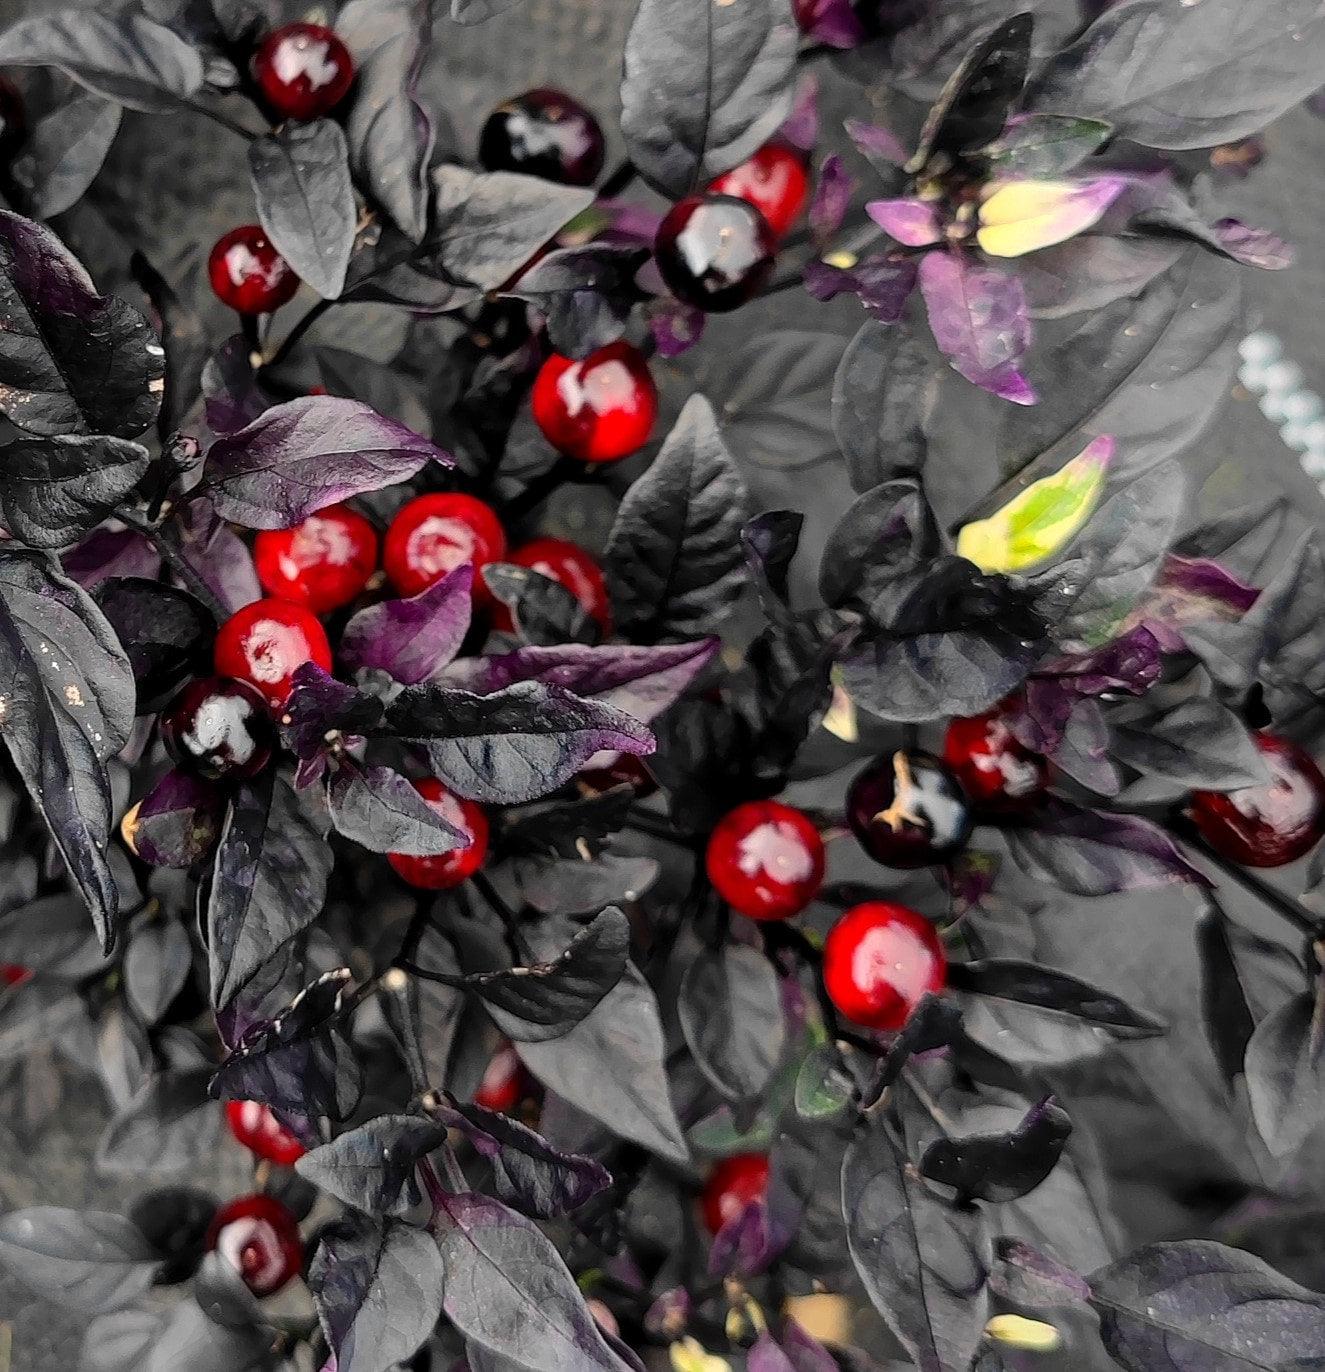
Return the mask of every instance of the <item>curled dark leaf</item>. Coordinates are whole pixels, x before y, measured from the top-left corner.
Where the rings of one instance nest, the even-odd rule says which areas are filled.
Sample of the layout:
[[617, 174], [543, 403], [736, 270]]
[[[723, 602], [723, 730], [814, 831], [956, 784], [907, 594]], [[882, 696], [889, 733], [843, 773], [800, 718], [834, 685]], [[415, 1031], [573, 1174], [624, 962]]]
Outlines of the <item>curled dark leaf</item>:
[[416, 1115], [385, 1114], [340, 1135], [335, 1139], [312, 1150], [296, 1161], [298, 1174], [346, 1204], [374, 1215], [390, 1215], [411, 1207], [419, 1199], [414, 1177], [417, 1164], [445, 1141], [445, 1130], [430, 1120]]
[[920, 1164], [920, 1172], [930, 1180], [954, 1187], [960, 1199], [1004, 1203], [1026, 1195], [1042, 1182], [1059, 1161], [1073, 1125], [1065, 1112], [1049, 1097], [1035, 1105], [1015, 1129], [1003, 1133], [939, 1139], [928, 1146]]
[[1007, 959], [988, 959], [954, 964], [950, 968], [950, 985], [955, 989], [1017, 1002], [1068, 1015], [1098, 1026], [1121, 1038], [1144, 1038], [1161, 1034], [1166, 1030], [1162, 1021], [1134, 1009], [1118, 998], [1072, 976], [1030, 963]]

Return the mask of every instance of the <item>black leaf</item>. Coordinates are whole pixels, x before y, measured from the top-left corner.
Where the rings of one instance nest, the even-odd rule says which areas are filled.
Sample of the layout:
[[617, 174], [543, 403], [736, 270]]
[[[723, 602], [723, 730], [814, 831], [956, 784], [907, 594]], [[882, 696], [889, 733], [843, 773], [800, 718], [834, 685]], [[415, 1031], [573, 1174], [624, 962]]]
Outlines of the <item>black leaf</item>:
[[1165, 1027], [1162, 1021], [1134, 1009], [1118, 998], [1074, 977], [1029, 963], [1008, 959], [990, 959], [950, 965], [949, 984], [955, 989], [1015, 1002], [1067, 1015], [1105, 1029], [1118, 1038], [1145, 1038], [1164, 1034]]
[[1059, 1161], [1073, 1125], [1065, 1112], [1049, 1097], [1032, 1108], [1016, 1128], [1003, 1133], [939, 1139], [928, 1146], [920, 1164], [920, 1172], [931, 1180], [952, 1186], [962, 1201], [978, 1199], [1002, 1204], [1025, 1195], [1043, 1182]]
[[1, 736], [91, 912], [104, 948], [114, 945], [119, 896], [105, 856], [110, 838], [111, 798], [105, 762], [126, 743], [133, 720], [134, 688], [129, 663], [100, 611], [82, 590], [58, 573], [48, 556], [11, 546], [0, 549], [0, 678], [7, 686], [0, 700]]
[[518, 1045], [519, 1054], [532, 1073], [552, 1091], [617, 1136], [637, 1142], [668, 1159], [685, 1160], [687, 1150], [671, 1099], [665, 1060], [665, 1048], [657, 1001], [651, 988], [633, 964], [627, 963], [623, 977], [582, 1022], [559, 1038], [543, 1042], [525, 1042]]
[[633, 484], [622, 500], [606, 547], [605, 566], [621, 631], [627, 635], [683, 636], [708, 629], [732, 605], [749, 576], [741, 553], [740, 534], [745, 521], [746, 491], [739, 472], [718, 431], [713, 409], [702, 396], [691, 396], [650, 469]]
[[327, 802], [332, 823], [339, 833], [375, 852], [429, 856], [449, 852], [464, 844], [465, 837], [424, 800], [412, 784], [398, 772], [383, 766], [362, 765], [348, 757], [342, 758], [327, 782]]
[[958, 154], [980, 150], [996, 139], [1019, 104], [1029, 68], [1034, 20], [1030, 13], [1020, 13], [1002, 23], [970, 52], [948, 81], [926, 119], [911, 166], [921, 170], [936, 153]]
[[797, 36], [788, 13], [773, 0], [757, 0], [741, 5], [704, 5], [698, 12], [689, 0], [642, 0], [626, 40], [621, 125], [631, 160], [654, 189], [675, 200], [744, 160], [770, 139], [790, 110]]
[[635, 283], [635, 273], [648, 257], [647, 249], [628, 244], [592, 243], [549, 252], [520, 277], [505, 293], [528, 302], [543, 314], [552, 346], [561, 355], [582, 358], [622, 337], [633, 305], [645, 297]]
[[316, 919], [324, 902], [333, 856], [289, 784], [270, 772], [235, 792], [218, 846], [206, 918], [212, 1005], [222, 1010], [265, 963]]
[[192, 46], [163, 25], [136, 14], [115, 15], [71, 9], [44, 16], [26, 18], [0, 33], [0, 66], [55, 66], [90, 90], [131, 108], [149, 111], [169, 111], [199, 90], [205, 80], [202, 59]]
[[504, 855], [516, 857], [535, 855], [557, 855], [563, 858], [581, 860], [583, 856], [582, 842], [592, 848], [620, 830], [636, 799], [635, 787], [624, 783], [597, 794], [553, 801], [504, 814], [501, 818], [496, 845]]
[[442, 1308], [443, 1262], [436, 1243], [427, 1232], [393, 1222], [382, 1225], [362, 1216], [348, 1215], [324, 1230], [307, 1275], [327, 1341], [335, 1354], [337, 1366], [349, 1372], [386, 1372], [409, 1359], [431, 1334]]
[[372, 1214], [387, 1215], [407, 1210], [419, 1200], [414, 1177], [417, 1164], [445, 1141], [445, 1131], [430, 1120], [418, 1116], [382, 1115], [305, 1154], [295, 1163], [299, 1175], [346, 1204]]
[[630, 925], [620, 910], [611, 906], [575, 934], [568, 946], [555, 958], [529, 966], [469, 974], [464, 983], [482, 999], [509, 1037], [519, 1042], [536, 1042], [561, 1036], [586, 1019], [620, 981], [627, 966]]
[[510, 610], [516, 630], [525, 643], [537, 646], [549, 646], [575, 643], [596, 644], [601, 636], [601, 627], [578, 597], [558, 581], [536, 570], [511, 563], [493, 562], [485, 565], [482, 571], [483, 579], [491, 593]]
[[328, 118], [307, 123], [287, 122], [275, 133], [254, 140], [249, 146], [249, 165], [260, 220], [272, 243], [302, 280], [326, 299], [336, 299], [343, 290], [354, 239], [357, 214], [349, 169], [347, 144], [341, 127]]
[[530, 1372], [562, 1372], [573, 1367], [578, 1372], [625, 1372], [628, 1366], [605, 1342], [554, 1245], [533, 1223], [486, 1196], [464, 1194], [447, 1198], [436, 1230], [444, 1271], [443, 1312], [465, 1339], [471, 1351], [471, 1366], [481, 1357], [484, 1368], [517, 1366]]
[[19, 905], [0, 916], [0, 962], [25, 967], [52, 977], [77, 980], [104, 969], [106, 957], [99, 945], [87, 940], [87, 912], [85, 904], [76, 894], [58, 894]]
[[1272, 1370], [1307, 1369], [1325, 1364], [1325, 1298], [1296, 1285], [1250, 1254], [1204, 1240], [1151, 1244], [1090, 1275], [1091, 1301], [1100, 1316], [1101, 1337], [1112, 1358], [1130, 1372], [1184, 1372], [1195, 1367]]
[[440, 1124], [463, 1133], [481, 1156], [489, 1161], [494, 1171], [493, 1186], [499, 1198], [535, 1218], [554, 1219], [576, 1209], [611, 1184], [610, 1174], [596, 1160], [557, 1150], [536, 1132], [506, 1115], [475, 1105], [467, 1105], [448, 1096], [425, 1097], [424, 1107]]
[[678, 1014], [685, 1039], [698, 1066], [717, 1091], [729, 1101], [738, 1102], [761, 1097], [778, 1065], [787, 1039], [779, 979], [769, 959], [750, 946], [730, 944], [718, 950], [703, 950], [687, 968], [679, 993]]
[[44, 436], [95, 435], [129, 438], [147, 429], [157, 415], [163, 386], [164, 352], [142, 315], [120, 299], [100, 296], [85, 270], [48, 228], [0, 209], [0, 308], [12, 324], [0, 336], [0, 408], [19, 427]]
[[864, 492], [894, 478], [920, 470], [927, 450], [925, 427], [928, 408], [937, 398], [940, 369], [913, 331], [872, 321], [864, 324], [843, 352], [833, 383], [831, 410], [833, 430], [854, 489]]
[[93, 595], [127, 655], [136, 685], [136, 712], [141, 715], [159, 710], [185, 682], [207, 670], [217, 624], [211, 612], [189, 592], [140, 577], [110, 577], [100, 583]]
[[598, 751], [606, 749], [637, 754], [651, 752], [652, 736], [642, 724], [608, 705], [580, 698], [563, 689], [534, 682], [522, 682], [484, 697], [432, 684], [404, 688], [387, 709], [382, 732], [424, 749], [436, 774], [461, 795], [488, 803], [514, 804], [538, 798], [562, 785]]
[[150, 459], [147, 450], [137, 443], [105, 435], [21, 439], [2, 448], [4, 470], [0, 485], [0, 512], [11, 534], [33, 547], [54, 549], [69, 546], [97, 525], [115, 505], [128, 496], [147, 471]]
[[1113, 722], [1112, 756], [1148, 776], [1159, 777], [1188, 789], [1227, 791], [1269, 783], [1269, 773], [1250, 733], [1234, 711], [1212, 699], [1194, 696], [1153, 715]]
[[563, 859], [518, 858], [512, 866], [512, 873], [519, 884], [525, 903], [544, 914], [570, 916], [593, 914], [612, 904], [629, 903], [639, 899], [655, 883], [660, 873], [659, 862], [647, 857], [629, 857], [605, 854], [588, 863], [580, 856]]
[[981, 1339], [988, 1312], [987, 1276], [992, 1256], [979, 1213], [973, 1209], [956, 1209], [932, 1194], [880, 1124], [876, 1124], [849, 1145], [842, 1166], [842, 1207], [850, 1255], [870, 1299], [921, 1372], [955, 1372], [969, 1367]]
[[84, 1314], [99, 1314], [130, 1302], [150, 1287], [160, 1264], [151, 1245], [128, 1220], [114, 1214], [47, 1207], [11, 1211], [0, 1218], [0, 1267], [44, 1299]]

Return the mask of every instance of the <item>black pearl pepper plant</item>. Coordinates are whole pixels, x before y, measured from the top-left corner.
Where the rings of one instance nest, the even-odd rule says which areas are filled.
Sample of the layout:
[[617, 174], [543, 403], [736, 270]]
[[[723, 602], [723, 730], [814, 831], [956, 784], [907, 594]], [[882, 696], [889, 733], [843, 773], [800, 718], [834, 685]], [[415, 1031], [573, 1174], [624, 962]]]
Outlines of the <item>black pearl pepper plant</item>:
[[[15, 16], [0, 38], [0, 1137], [37, 1157], [71, 1101], [97, 1125], [82, 1210], [60, 1185], [0, 1214], [0, 1290], [29, 1303], [0, 1315], [0, 1367], [34, 1368], [30, 1329], [56, 1307], [85, 1322], [81, 1372], [981, 1372], [1325, 1368], [1321, 1155], [1325, 1140], [1325, 780], [1315, 756], [1325, 696], [1325, 564], [1317, 537], [1282, 503], [1197, 503], [1185, 459], [1230, 389], [1243, 330], [1242, 277], [1292, 264], [1281, 237], [1220, 207], [1221, 191], [1274, 150], [1259, 136], [1325, 76], [1325, 10], [1317, 0], [639, 0], [625, 43], [619, 123], [532, 74], [475, 111], [443, 106], [454, 84], [423, 79], [463, 24], [520, 24], [519, 0], [145, 0]], [[246, 154], [251, 207], [212, 242], [192, 226], [169, 253], [118, 205], [125, 261], [88, 271], [74, 251], [116, 141], [200, 119]]]

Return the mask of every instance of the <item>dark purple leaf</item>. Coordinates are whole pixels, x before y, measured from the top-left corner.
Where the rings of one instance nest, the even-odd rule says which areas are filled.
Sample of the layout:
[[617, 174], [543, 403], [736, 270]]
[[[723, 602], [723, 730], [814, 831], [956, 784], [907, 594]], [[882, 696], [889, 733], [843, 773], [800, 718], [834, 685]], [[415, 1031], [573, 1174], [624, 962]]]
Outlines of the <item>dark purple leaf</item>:
[[585, 1020], [621, 980], [628, 962], [630, 925], [620, 910], [609, 906], [588, 925], [576, 931], [568, 946], [557, 955], [531, 965], [493, 971], [472, 973], [465, 978], [465, 986], [477, 994], [507, 1036], [519, 1043], [539, 1042], [560, 1037]]
[[384, 1226], [358, 1215], [347, 1215], [324, 1230], [307, 1275], [324, 1333], [332, 1350], [331, 1372], [386, 1372], [411, 1358], [432, 1332], [442, 1309], [443, 1263], [436, 1244], [428, 1232], [393, 1222]]
[[569, 691], [582, 698], [599, 700], [647, 724], [677, 701], [712, 660], [721, 642], [712, 637], [688, 643], [648, 646], [617, 644], [598, 646], [525, 647], [506, 654], [462, 660], [446, 676], [467, 690], [488, 695], [521, 681], [537, 681]]
[[848, 135], [858, 150], [873, 164], [886, 172], [894, 168], [901, 168], [908, 160], [909, 155], [899, 137], [889, 129], [852, 118], [845, 120], [844, 126]]
[[1102, 1340], [1113, 1359], [1130, 1372], [1185, 1372], [1193, 1368], [1308, 1369], [1325, 1361], [1325, 1297], [1296, 1285], [1254, 1256], [1206, 1240], [1151, 1244], [1090, 1275], [1091, 1302], [1099, 1314]]
[[248, 545], [219, 517], [209, 501], [194, 497], [182, 513], [178, 522], [182, 554], [227, 611], [233, 612], [262, 597], [263, 591], [258, 581], [252, 555]]
[[383, 705], [381, 700], [335, 678], [310, 661], [296, 669], [282, 718], [286, 739], [293, 751], [306, 762], [322, 755], [329, 746], [328, 733], [339, 734], [342, 742], [352, 741], [378, 724], [382, 718]]
[[154, 578], [160, 570], [160, 558], [150, 544], [133, 530], [102, 527], [93, 531], [75, 546], [61, 553], [60, 561], [66, 575], [88, 591], [92, 591], [104, 580], [114, 577]]
[[746, 159], [767, 141], [786, 118], [793, 98], [797, 33], [787, 9], [772, 0], [758, 0], [739, 6], [711, 6], [696, 14], [685, 0], [643, 0], [631, 27], [625, 46], [621, 124], [629, 156], [651, 187], [675, 200]]
[[259, 388], [251, 360], [252, 350], [240, 335], [228, 339], [205, 363], [201, 376], [206, 422], [214, 434], [223, 435], [236, 433], [257, 419], [274, 401]]
[[13, 1277], [42, 1298], [83, 1314], [97, 1314], [128, 1304], [150, 1288], [161, 1265], [153, 1248], [130, 1221], [116, 1214], [44, 1206], [13, 1210], [0, 1218], [0, 1265]]
[[960, 1201], [981, 1200], [1000, 1204], [1022, 1197], [1043, 1182], [1059, 1161], [1072, 1129], [1071, 1120], [1050, 1096], [1035, 1105], [1015, 1128], [1004, 1133], [940, 1139], [928, 1145], [920, 1164], [920, 1172], [930, 1180], [954, 1187]]
[[452, 459], [427, 440], [359, 402], [331, 396], [309, 396], [272, 407], [244, 429], [218, 439], [207, 452], [204, 490], [222, 517], [253, 529], [287, 528], [323, 507], [411, 478], [431, 460], [448, 467]]
[[150, 111], [172, 110], [202, 87], [205, 72], [201, 58], [188, 43], [164, 26], [135, 13], [121, 16], [72, 9], [22, 19], [0, 34], [0, 66], [54, 66], [97, 94], [134, 109]]
[[345, 1204], [370, 1214], [387, 1215], [406, 1211], [418, 1202], [419, 1196], [414, 1173], [419, 1162], [445, 1142], [445, 1130], [432, 1121], [417, 1115], [383, 1114], [306, 1153], [295, 1165], [299, 1175]]
[[153, 866], [185, 869], [204, 858], [211, 850], [221, 832], [225, 802], [224, 794], [214, 785], [175, 769], [169, 769], [139, 804], [136, 813], [125, 821], [125, 830], [131, 832], [134, 849], [143, 860]]
[[819, 80], [812, 72], [803, 75], [797, 83], [791, 110], [775, 135], [774, 141], [789, 146], [802, 154], [807, 160], [819, 142]]
[[105, 764], [128, 740], [133, 721], [134, 687], [129, 664], [107, 621], [86, 593], [62, 576], [49, 556], [10, 545], [0, 547], [0, 677], [7, 685], [0, 702], [0, 732], [17, 769], [89, 909], [105, 950], [115, 943], [119, 896], [107, 859], [111, 820], [111, 795]]
[[[260, 1018], [248, 1025], [212, 1077], [208, 1089], [215, 1098], [251, 1100], [267, 1104], [284, 1116], [313, 1119], [324, 1114], [335, 1121], [347, 1118], [357, 1106], [362, 1089], [361, 1066], [336, 1026], [350, 972], [342, 967], [326, 973], [297, 994], [273, 1019]], [[232, 1016], [218, 1016], [218, 1026], [228, 1025]]]
[[328, 781], [327, 802], [333, 825], [339, 833], [374, 852], [397, 853], [418, 856], [434, 856], [464, 846], [472, 838], [454, 827], [432, 806], [427, 803], [411, 783], [399, 773], [385, 766], [361, 765], [350, 759], [342, 759]]
[[357, 612], [347, 624], [338, 649], [339, 660], [350, 670], [373, 669], [382, 671], [403, 685], [413, 685], [433, 677], [457, 655], [471, 624], [473, 568], [468, 562], [455, 568], [419, 594], [409, 598], [382, 601]]
[[336, 299], [342, 292], [354, 241], [357, 211], [349, 170], [347, 142], [340, 125], [327, 118], [306, 122], [291, 121], [249, 143], [248, 161], [259, 218], [271, 242], [299, 278], [325, 299]]
[[[142, 315], [122, 300], [99, 295], [89, 275], [48, 228], [0, 209], [0, 309], [12, 323], [0, 336], [0, 407], [16, 426], [44, 436], [103, 435], [129, 439], [148, 428], [158, 413], [163, 385], [164, 351]], [[0, 38], [0, 50], [16, 31], [12, 28]]]
[[522, 1061], [547, 1088], [618, 1137], [628, 1139], [674, 1161], [686, 1160], [687, 1150], [671, 1098], [667, 1073], [664, 1065], [665, 1049], [657, 1001], [647, 982], [633, 965], [628, 962], [622, 979], [577, 1026], [559, 1038], [543, 1042], [525, 1042], [517, 1045]]
[[434, 141], [434, 123], [417, 98], [418, 78], [430, 44], [432, 6], [425, 0], [350, 0], [336, 15], [336, 33], [348, 46], [355, 62], [356, 82], [346, 124], [351, 163], [358, 177], [409, 240], [418, 243], [427, 231], [427, 168]]
[[1313, 0], [1285, 0], [1270, 13], [1257, 12], [1235, 0], [1202, 0], [1201, 6], [1169, 5], [1166, 0], [1128, 0], [1110, 7], [1072, 44], [1058, 54], [1038, 80], [1032, 101], [1037, 107], [1106, 119], [1117, 136], [1151, 147], [1170, 149], [1203, 148], [1235, 141], [1259, 131], [1320, 86], [1321, 63], [1325, 61], [1325, 17]]
[[856, 293], [867, 313], [883, 324], [896, 324], [902, 319], [918, 278], [918, 267], [914, 258], [880, 254], [866, 257], [850, 268], [839, 267], [817, 259], [808, 263], [804, 270], [806, 289], [817, 299], [826, 301], [846, 292]]
[[1031, 343], [1031, 328], [1024, 288], [1019, 279], [995, 268], [971, 266], [965, 256], [941, 250], [927, 253], [922, 259], [919, 278], [936, 342], [962, 375], [983, 389], [1019, 405], [1034, 405], [1039, 398], [1017, 366]]
[[532, 304], [544, 317], [552, 347], [562, 355], [581, 358], [623, 336], [633, 305], [643, 298], [643, 293], [635, 284], [635, 274], [648, 256], [646, 249], [621, 244], [593, 243], [556, 250], [539, 259], [505, 293]]
[[[796, 1372], [796, 1368], [768, 1330], [764, 1330], [749, 1351], [747, 1358], [747, 1372]], [[849, 14], [851, 9], [842, 1]]]
[[612, 1184], [610, 1174], [596, 1160], [557, 1150], [536, 1132], [510, 1117], [478, 1106], [464, 1104], [447, 1095], [424, 1100], [426, 1109], [440, 1124], [460, 1132], [493, 1167], [493, 1188], [499, 1198], [535, 1218], [557, 1219], [583, 1204]]
[[811, 41], [838, 49], [851, 49], [864, 40], [865, 32], [850, 0], [811, 0], [808, 10], [808, 25], [804, 19], [800, 19], [802, 30]]
[[979, 1211], [955, 1209], [932, 1194], [878, 1121], [848, 1146], [842, 1167], [842, 1208], [850, 1254], [869, 1298], [922, 1372], [944, 1372], [969, 1366], [981, 1339], [988, 1312], [987, 1275], [992, 1255]]
[[532, 1372], [594, 1372], [624, 1372], [627, 1366], [606, 1343], [562, 1259], [550, 1240], [530, 1221], [485, 1196], [466, 1194], [447, 1197], [435, 1223], [444, 1272], [443, 1312], [472, 1349], [482, 1353], [488, 1366], [512, 1364]]
[[896, 242], [909, 247], [928, 246], [939, 242], [943, 237], [943, 227], [936, 209], [931, 203], [914, 197], [871, 201], [865, 206], [867, 214]]
[[1223, 218], [1213, 223], [1212, 230], [1224, 252], [1241, 263], [1268, 270], [1282, 270], [1292, 265], [1295, 259], [1294, 248], [1277, 235], [1267, 230], [1248, 225], [1237, 219]]
[[34, 217], [45, 221], [72, 208], [91, 186], [120, 127], [122, 111], [118, 105], [91, 94], [76, 94], [67, 102], [39, 118], [29, 130], [19, 155], [11, 163], [12, 176], [27, 194], [26, 205]]
[[786, 1040], [780, 983], [772, 962], [754, 948], [730, 943], [718, 951], [703, 950], [687, 969], [679, 990], [678, 1011], [681, 1027], [694, 1061], [714, 1088], [727, 1100], [737, 1102], [761, 1098], [780, 1061]]
[[1010, 1001], [1070, 1016], [1100, 1027], [1121, 1038], [1144, 1038], [1164, 1034], [1164, 1023], [1146, 1013], [1136, 1010], [1117, 997], [1072, 976], [1030, 963], [1009, 959], [988, 959], [952, 964], [950, 982], [954, 989]]
[[1088, 1283], [1075, 1272], [1020, 1240], [1002, 1238], [997, 1244], [998, 1261], [990, 1276], [990, 1287], [999, 1298], [1035, 1309], [1074, 1305], [1089, 1300], [1091, 1292]]
[[744, 1280], [762, 1273], [786, 1247], [787, 1236], [778, 1232], [773, 1220], [770, 1206], [764, 1199], [754, 1199], [724, 1221], [714, 1238], [710, 1250], [707, 1270], [710, 1277], [733, 1277]]
[[1318, 976], [1314, 992], [1298, 994], [1266, 1016], [1255, 1028], [1246, 1047], [1245, 1068], [1247, 1090], [1257, 1130], [1271, 1154], [1282, 1158], [1296, 1151], [1325, 1119], [1325, 1026], [1322, 1022], [1322, 1003], [1325, 999], [1325, 980]]
[[388, 707], [379, 731], [425, 751], [435, 773], [461, 795], [487, 803], [512, 804], [536, 799], [558, 788], [600, 750], [607, 749], [639, 755], [653, 750], [653, 736], [640, 722], [609, 705], [575, 696], [560, 687], [525, 681], [483, 697], [437, 685], [407, 686]]
[[741, 475], [721, 435], [710, 402], [698, 395], [690, 397], [649, 470], [631, 486], [619, 506], [605, 552], [605, 569], [620, 630], [623, 634], [686, 635], [707, 629], [736, 600], [747, 578], [738, 542], [748, 496]]
[[836, 154], [830, 154], [822, 161], [808, 213], [808, 220], [813, 241], [822, 246], [838, 231], [846, 217], [857, 182], [846, 169], [842, 158]]
[[270, 772], [235, 791], [218, 845], [206, 918], [212, 1004], [218, 1010], [226, 1006], [270, 958], [317, 919], [324, 901], [333, 857], [323, 838], [288, 784]]
[[1054, 799], [1036, 813], [1031, 825], [1008, 833], [1009, 846], [1025, 871], [1077, 895], [1092, 896], [1180, 882], [1206, 887], [1208, 880], [1186, 860], [1164, 830], [1138, 816], [1102, 813]]
[[1255, 604], [1260, 592], [1214, 561], [1201, 558], [1188, 558], [1169, 553], [1164, 559], [1157, 578], [1127, 621], [1142, 625], [1152, 634], [1165, 652], [1182, 652], [1187, 648], [1183, 630], [1187, 625], [1215, 620], [1229, 622], [1237, 620]]
[[136, 709], [140, 716], [160, 709], [186, 681], [209, 670], [216, 627], [212, 614], [188, 592], [140, 577], [114, 578], [102, 581], [93, 596], [127, 654], [136, 684]]
[[679, 356], [698, 343], [703, 334], [707, 316], [703, 312], [669, 298], [661, 298], [654, 301], [647, 310], [650, 332], [657, 346], [658, 355], [666, 359]]

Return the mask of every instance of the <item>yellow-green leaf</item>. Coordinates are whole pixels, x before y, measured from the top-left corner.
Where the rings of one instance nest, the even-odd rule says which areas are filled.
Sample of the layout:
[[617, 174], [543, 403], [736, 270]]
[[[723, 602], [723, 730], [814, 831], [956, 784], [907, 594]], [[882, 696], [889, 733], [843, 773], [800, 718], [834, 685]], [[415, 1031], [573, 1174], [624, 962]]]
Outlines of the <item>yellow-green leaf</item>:
[[1055, 474], [1035, 482], [988, 518], [964, 526], [957, 537], [956, 552], [987, 572], [1016, 573], [1043, 562], [1061, 549], [1081, 528], [1097, 504], [1114, 447], [1112, 436], [1099, 436]]
[[708, 1353], [698, 1341], [691, 1336], [670, 1344], [670, 1359], [674, 1372], [731, 1372], [730, 1362], [717, 1355]]
[[984, 1332], [990, 1339], [1009, 1347], [1021, 1350], [1040, 1353], [1056, 1351], [1062, 1344], [1062, 1337], [1057, 1328], [1050, 1324], [1013, 1314], [1004, 1314], [992, 1317], [987, 1323]]

